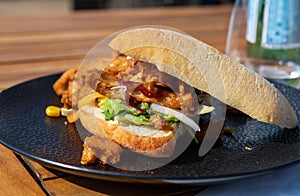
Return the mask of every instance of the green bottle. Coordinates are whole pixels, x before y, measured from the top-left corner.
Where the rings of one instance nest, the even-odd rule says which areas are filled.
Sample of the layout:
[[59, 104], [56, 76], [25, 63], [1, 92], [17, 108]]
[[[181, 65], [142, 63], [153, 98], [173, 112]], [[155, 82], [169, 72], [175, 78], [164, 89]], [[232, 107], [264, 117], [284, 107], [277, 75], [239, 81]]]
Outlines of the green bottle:
[[[300, 72], [299, 68], [300, 60], [300, 0], [248, 0], [247, 27], [246, 38], [248, 43], [247, 52], [248, 57], [252, 58], [254, 66], [258, 66], [263, 62], [264, 66], [275, 67], [284, 71], [285, 71], [287, 67], [292, 69], [293, 76], [290, 76], [291, 72], [275, 75], [274, 78], [278, 77], [280, 79], [295, 77], [300, 77]], [[299, 74], [295, 74], [295, 72], [299, 72]]]

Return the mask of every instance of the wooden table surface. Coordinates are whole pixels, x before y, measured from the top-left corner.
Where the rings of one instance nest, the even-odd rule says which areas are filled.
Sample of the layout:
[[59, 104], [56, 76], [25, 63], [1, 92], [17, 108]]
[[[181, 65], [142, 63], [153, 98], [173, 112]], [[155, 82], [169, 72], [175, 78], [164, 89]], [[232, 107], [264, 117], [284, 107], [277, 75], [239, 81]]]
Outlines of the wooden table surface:
[[[193, 7], [154, 8], [127, 10], [104, 10], [76, 12], [56, 15], [50, 14], [46, 15], [0, 16], [0, 90], [4, 90], [17, 84], [38, 77], [62, 72], [68, 68], [78, 66], [89, 50], [104, 37], [125, 28], [142, 25], [160, 25], [172, 27], [188, 33], [224, 52], [227, 32], [232, 6]], [[0, 195], [126, 195], [171, 195], [175, 194], [192, 195], [206, 187], [184, 186], [157, 186], [146, 184], [137, 185], [124, 183], [119, 183], [89, 179], [47, 169], [40, 165], [16, 154], [0, 144]]]

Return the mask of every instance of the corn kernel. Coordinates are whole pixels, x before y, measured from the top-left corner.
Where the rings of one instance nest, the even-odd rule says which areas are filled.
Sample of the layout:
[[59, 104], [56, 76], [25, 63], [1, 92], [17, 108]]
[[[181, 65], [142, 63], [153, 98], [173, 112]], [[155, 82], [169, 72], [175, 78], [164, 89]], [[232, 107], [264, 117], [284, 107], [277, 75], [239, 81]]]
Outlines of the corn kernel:
[[62, 110], [58, 107], [54, 106], [48, 106], [45, 111], [47, 116], [54, 117], [59, 117], [60, 115], [60, 110]]
[[78, 101], [78, 107], [80, 108], [85, 105], [91, 104], [95, 99], [100, 98], [105, 98], [106, 96], [99, 94], [101, 93], [95, 92], [90, 94], [89, 94], [84, 97]]

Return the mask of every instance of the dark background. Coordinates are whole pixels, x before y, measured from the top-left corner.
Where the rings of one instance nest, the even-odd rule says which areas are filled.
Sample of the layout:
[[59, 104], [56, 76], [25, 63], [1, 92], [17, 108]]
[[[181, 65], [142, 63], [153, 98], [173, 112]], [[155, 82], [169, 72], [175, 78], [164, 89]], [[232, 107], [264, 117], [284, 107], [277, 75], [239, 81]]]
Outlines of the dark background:
[[208, 5], [225, 4], [229, 4], [234, 2], [234, 0], [73, 0], [73, 8], [74, 10], [87, 9], [98, 9], [119, 8], [128, 8], [147, 7], [151, 7], [176, 6], [182, 6], [203, 5]]

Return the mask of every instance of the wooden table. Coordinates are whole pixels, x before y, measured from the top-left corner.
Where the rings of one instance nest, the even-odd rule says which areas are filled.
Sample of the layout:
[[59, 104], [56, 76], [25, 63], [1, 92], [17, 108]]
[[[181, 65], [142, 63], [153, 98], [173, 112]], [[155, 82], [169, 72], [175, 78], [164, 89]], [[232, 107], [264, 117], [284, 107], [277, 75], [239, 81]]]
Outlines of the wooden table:
[[[224, 52], [227, 30], [232, 6], [215, 6], [211, 7], [192, 7], [154, 8], [127, 10], [110, 10], [86, 11], [55, 15], [0, 16], [0, 91], [20, 83], [38, 77], [61, 72], [71, 67], [77, 66], [91, 48], [107, 35], [125, 28], [142, 25], [160, 25], [172, 27], [188, 33], [197, 38], [202, 40]], [[162, 194], [169, 195], [182, 193], [182, 195], [193, 195], [206, 187], [174, 186], [162, 186], [156, 187], [152, 185], [137, 185], [122, 183], [115, 183], [104, 181], [88, 179], [47, 169], [40, 165], [17, 155], [0, 144], [0, 195], [107, 195], [158, 195]]]

